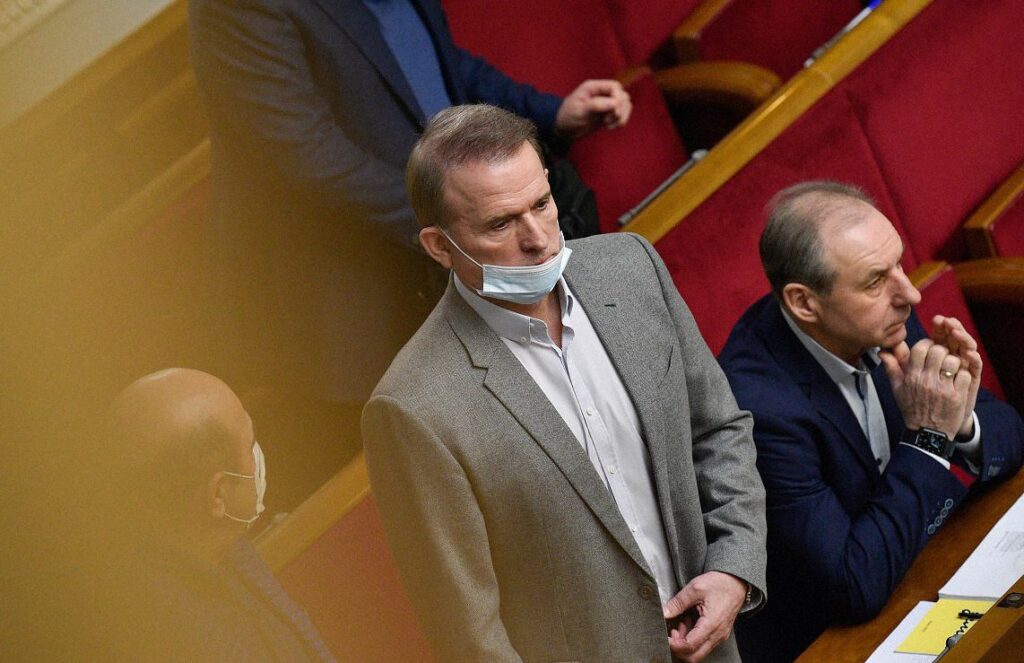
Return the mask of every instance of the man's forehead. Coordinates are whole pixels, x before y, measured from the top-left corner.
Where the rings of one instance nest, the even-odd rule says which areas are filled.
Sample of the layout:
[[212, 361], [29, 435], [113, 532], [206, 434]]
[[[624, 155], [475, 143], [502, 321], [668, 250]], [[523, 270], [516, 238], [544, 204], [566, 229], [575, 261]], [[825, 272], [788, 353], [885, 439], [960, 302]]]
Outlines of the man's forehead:
[[867, 213], [838, 220], [829, 227], [823, 228], [823, 237], [827, 258], [836, 267], [843, 271], [853, 271], [855, 276], [862, 272], [868, 272], [878, 268], [890, 266], [901, 259], [903, 252], [903, 241], [895, 228], [885, 216], [867, 205]]
[[461, 211], [478, 210], [511, 202], [525, 196], [541, 196], [547, 192], [548, 187], [542, 162], [527, 142], [523, 146], [529, 150], [529, 155], [521, 151], [509, 159], [493, 161], [476, 160], [465, 163], [450, 170], [445, 179], [444, 195], [448, 204]]

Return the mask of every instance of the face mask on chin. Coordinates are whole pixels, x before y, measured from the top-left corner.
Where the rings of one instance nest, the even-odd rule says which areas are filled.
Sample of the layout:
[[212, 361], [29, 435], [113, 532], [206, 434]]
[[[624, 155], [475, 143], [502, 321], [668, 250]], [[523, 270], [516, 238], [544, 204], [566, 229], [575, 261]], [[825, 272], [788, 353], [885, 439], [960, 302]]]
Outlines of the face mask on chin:
[[259, 443], [254, 441], [253, 446], [253, 452], [255, 464], [255, 474], [247, 475], [226, 471], [221, 471], [225, 475], [241, 479], [251, 479], [255, 481], [256, 495], [255, 514], [250, 518], [241, 518], [224, 511], [224, 516], [231, 520], [245, 524], [249, 527], [257, 520], [265, 508], [263, 502], [267, 486], [265, 458]]
[[481, 264], [466, 253], [451, 237], [447, 232], [439, 228], [439, 230], [459, 252], [483, 271], [482, 288], [474, 290], [481, 296], [520, 304], [532, 304], [538, 302], [552, 291], [560, 279], [573, 250], [566, 247], [563, 233], [559, 233], [560, 248], [559, 253], [540, 265], [517, 266], [506, 266]]

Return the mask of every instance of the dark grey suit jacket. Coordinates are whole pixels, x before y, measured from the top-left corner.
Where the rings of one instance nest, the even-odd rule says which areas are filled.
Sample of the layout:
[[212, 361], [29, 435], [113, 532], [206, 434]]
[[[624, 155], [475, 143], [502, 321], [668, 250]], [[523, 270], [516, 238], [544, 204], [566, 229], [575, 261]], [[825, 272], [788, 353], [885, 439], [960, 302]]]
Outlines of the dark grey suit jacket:
[[[372, 487], [404, 581], [431, 645], [443, 661], [669, 661], [666, 630], [655, 580], [618, 509], [571, 431], [514, 355], [450, 286], [444, 298], [390, 367], [363, 413], [363, 431]], [[629, 392], [641, 422], [667, 539], [680, 586], [707, 570], [732, 573], [765, 590], [764, 492], [755, 468], [750, 415], [738, 409], [726, 381], [660, 259], [647, 242], [633, 235], [608, 235], [570, 242], [574, 252], [564, 276], [588, 315]], [[712, 653], [711, 661], [739, 660], [732, 638]]]

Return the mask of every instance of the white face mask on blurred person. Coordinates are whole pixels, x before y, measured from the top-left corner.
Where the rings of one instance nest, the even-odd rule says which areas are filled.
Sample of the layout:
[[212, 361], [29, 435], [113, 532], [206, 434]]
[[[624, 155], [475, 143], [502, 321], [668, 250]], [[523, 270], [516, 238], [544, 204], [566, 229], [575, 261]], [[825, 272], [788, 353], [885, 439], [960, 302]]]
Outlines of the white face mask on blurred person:
[[246, 475], [223, 470], [224, 475], [236, 478], [254, 480], [256, 492], [255, 514], [250, 518], [240, 518], [229, 513], [225, 510], [224, 515], [231, 520], [251, 526], [265, 509], [263, 502], [266, 490], [266, 471], [265, 458], [259, 443], [254, 440], [253, 447], [253, 452], [255, 464], [255, 473], [251, 475]]

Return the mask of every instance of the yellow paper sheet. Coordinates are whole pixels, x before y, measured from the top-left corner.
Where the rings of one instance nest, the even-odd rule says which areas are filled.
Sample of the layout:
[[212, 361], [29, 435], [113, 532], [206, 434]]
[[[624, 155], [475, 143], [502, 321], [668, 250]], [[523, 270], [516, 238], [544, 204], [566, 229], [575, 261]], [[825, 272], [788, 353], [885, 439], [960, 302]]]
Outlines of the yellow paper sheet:
[[[962, 610], [969, 610], [973, 612], [984, 613], [995, 603], [990, 601], [940, 599], [930, 610], [901, 645], [897, 648], [896, 652], [937, 655], [945, 649], [946, 640], [960, 628], [965, 620], [957, 615]], [[977, 621], [973, 620], [968, 624], [968, 630]]]

